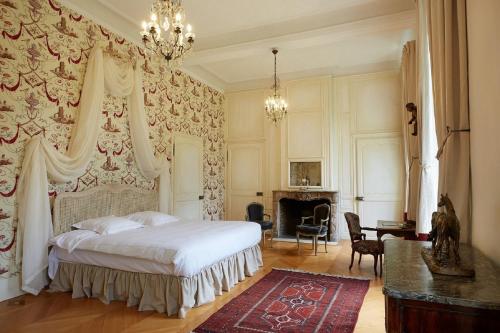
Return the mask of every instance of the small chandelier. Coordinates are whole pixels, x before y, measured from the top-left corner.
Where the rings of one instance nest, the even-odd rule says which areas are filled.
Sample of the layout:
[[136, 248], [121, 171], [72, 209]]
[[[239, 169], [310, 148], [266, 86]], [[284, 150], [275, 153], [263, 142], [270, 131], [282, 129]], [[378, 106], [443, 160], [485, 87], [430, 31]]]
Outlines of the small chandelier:
[[267, 98], [265, 102], [265, 109], [267, 117], [270, 120], [276, 125], [286, 116], [288, 106], [286, 102], [280, 95], [278, 91], [279, 89], [279, 80], [277, 76], [277, 72], [276, 67], [277, 63], [276, 58], [278, 51], [275, 47], [272, 51], [274, 58], [274, 83], [272, 87], [271, 87], [274, 91], [272, 95]]
[[155, 0], [151, 8], [150, 22], [143, 21], [141, 34], [143, 43], [146, 49], [152, 53], [165, 59], [169, 67], [172, 68], [179, 66], [182, 62], [184, 55], [191, 50], [194, 43], [195, 35], [190, 24], [184, 25], [184, 11], [181, 5], [181, 0]]

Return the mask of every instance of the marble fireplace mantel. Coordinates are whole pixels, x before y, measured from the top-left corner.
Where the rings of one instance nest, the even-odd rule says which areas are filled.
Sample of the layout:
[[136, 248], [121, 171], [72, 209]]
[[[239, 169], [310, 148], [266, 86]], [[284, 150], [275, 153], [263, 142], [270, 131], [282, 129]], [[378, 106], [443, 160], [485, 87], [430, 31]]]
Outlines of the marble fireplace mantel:
[[300, 201], [304, 201], [325, 200], [329, 202], [331, 208], [330, 215], [328, 241], [334, 242], [338, 241], [338, 237], [337, 211], [338, 192], [325, 190], [278, 190], [273, 192], [273, 218], [276, 224], [275, 235], [279, 238], [284, 236], [280, 234], [283, 230], [282, 225], [285, 221], [282, 220], [282, 217], [280, 205], [280, 200], [285, 199]]

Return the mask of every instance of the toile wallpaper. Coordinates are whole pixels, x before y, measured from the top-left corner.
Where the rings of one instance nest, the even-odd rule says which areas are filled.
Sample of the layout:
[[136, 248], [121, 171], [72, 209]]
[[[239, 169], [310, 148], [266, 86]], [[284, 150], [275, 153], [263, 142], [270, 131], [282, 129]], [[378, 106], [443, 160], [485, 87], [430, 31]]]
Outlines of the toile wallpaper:
[[[106, 51], [114, 54], [121, 59], [136, 59], [144, 74], [144, 100], [150, 128], [150, 137], [157, 155], [166, 155], [171, 158], [174, 131], [203, 137], [204, 146], [204, 215], [206, 219], [223, 219], [224, 179], [225, 168], [223, 94], [209, 87], [179, 71], [172, 72], [149, 59], [138, 47], [53, 0], [0, 0], [0, 7], [0, 101], [0, 277], [6, 277], [19, 272], [14, 262], [17, 215], [16, 190], [26, 142], [35, 135], [43, 135], [60, 151], [65, 151], [77, 116], [87, 59], [90, 49], [98, 42], [106, 46]], [[101, 184], [116, 183], [128, 184], [143, 188], [152, 189], [156, 184], [141, 177], [132, 154], [128, 125], [126, 100], [107, 96], [103, 105], [101, 122], [95, 125], [101, 128], [94, 158], [85, 173], [75, 181], [64, 185], [50, 185], [49, 194], [52, 198], [62, 191], [81, 191]]]

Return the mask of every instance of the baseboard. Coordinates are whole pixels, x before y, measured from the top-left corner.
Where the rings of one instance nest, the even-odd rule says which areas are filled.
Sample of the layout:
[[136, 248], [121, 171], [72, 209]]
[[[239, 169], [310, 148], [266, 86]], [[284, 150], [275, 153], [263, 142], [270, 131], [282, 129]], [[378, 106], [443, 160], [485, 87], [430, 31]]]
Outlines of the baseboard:
[[[297, 241], [297, 240], [293, 238], [282, 238], [276, 237], [272, 239], [274, 240], [273, 241], [289, 242], [296, 243]], [[300, 243], [309, 244], [311, 244], [311, 239], [300, 239]], [[327, 244], [330, 245], [338, 245], [338, 242], [328, 241]], [[324, 240], [320, 240], [317, 242], [321, 245], [324, 244]], [[266, 241], [267, 243], [267, 240]]]
[[9, 299], [22, 295], [24, 292], [20, 290], [19, 276], [13, 276], [9, 278], [0, 278], [0, 302]]

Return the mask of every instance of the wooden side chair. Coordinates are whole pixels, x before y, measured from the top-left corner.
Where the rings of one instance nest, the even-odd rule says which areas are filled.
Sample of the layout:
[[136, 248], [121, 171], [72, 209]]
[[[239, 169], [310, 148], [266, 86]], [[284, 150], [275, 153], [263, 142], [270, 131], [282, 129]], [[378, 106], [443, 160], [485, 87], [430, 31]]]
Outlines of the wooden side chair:
[[[317, 255], [317, 246], [318, 238], [324, 238], [325, 244], [325, 251], [327, 254], [327, 237], [328, 227], [327, 223], [330, 217], [330, 205], [326, 204], [322, 204], [315, 207], [313, 216], [302, 217], [301, 224], [296, 227], [296, 233], [298, 249], [300, 253], [300, 235], [312, 237], [313, 243], [313, 248], [315, 252], [315, 255]], [[307, 224], [306, 221], [312, 221], [312, 223]]]
[[262, 232], [262, 246], [266, 245], [265, 244], [265, 237], [266, 233], [270, 233], [271, 248], [272, 247], [273, 235], [273, 223], [269, 214], [264, 213], [264, 207], [261, 203], [255, 202], [251, 202], [253, 203], [248, 204], [246, 208], [246, 220], [257, 223], [260, 225]]
[[382, 274], [382, 256], [384, 251], [383, 247], [383, 243], [376, 240], [366, 240], [366, 234], [361, 231], [366, 230], [377, 231], [373, 228], [363, 227], [360, 226], [359, 216], [353, 213], [348, 212], [344, 214], [344, 215], [347, 222], [351, 241], [352, 252], [351, 257], [351, 262], [349, 267], [349, 271], [352, 268], [355, 254], [357, 251], [359, 254], [358, 266], [360, 264], [362, 256], [368, 254], [374, 256], [374, 268], [375, 276], [377, 276], [377, 264], [380, 256], [380, 277]]

